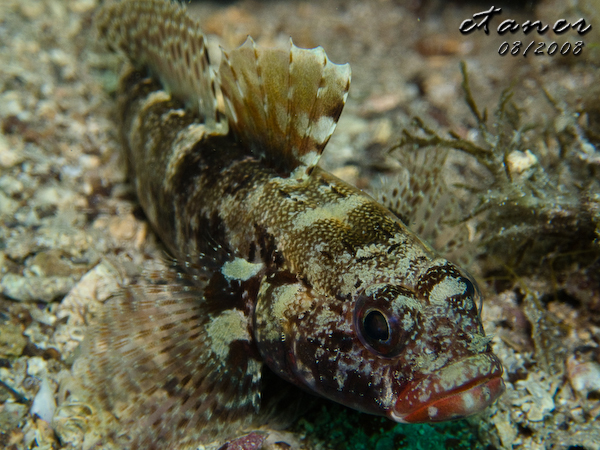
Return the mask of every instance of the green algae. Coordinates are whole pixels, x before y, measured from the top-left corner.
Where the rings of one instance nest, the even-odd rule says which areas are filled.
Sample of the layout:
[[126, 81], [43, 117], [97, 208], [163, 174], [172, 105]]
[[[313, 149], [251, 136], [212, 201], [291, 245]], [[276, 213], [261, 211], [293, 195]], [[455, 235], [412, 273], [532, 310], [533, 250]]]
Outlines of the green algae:
[[397, 450], [401, 449], [414, 450], [471, 449], [476, 450], [485, 448], [477, 441], [476, 429], [467, 421], [459, 421], [434, 424], [398, 424], [386, 418], [373, 416], [354, 411], [335, 404], [322, 404], [313, 410], [313, 414], [308, 414], [304, 417], [311, 417], [310, 421], [304, 418], [297, 422], [296, 429], [306, 435], [307, 448], [341, 450]]

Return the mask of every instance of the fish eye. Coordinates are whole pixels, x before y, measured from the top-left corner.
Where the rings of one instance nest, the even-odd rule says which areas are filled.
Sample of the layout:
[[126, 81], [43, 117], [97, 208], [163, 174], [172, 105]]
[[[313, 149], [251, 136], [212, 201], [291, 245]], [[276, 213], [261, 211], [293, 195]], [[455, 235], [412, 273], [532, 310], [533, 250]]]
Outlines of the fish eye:
[[354, 324], [357, 335], [361, 343], [370, 351], [378, 356], [386, 358], [393, 358], [402, 352], [406, 346], [412, 333], [415, 322], [407, 318], [411, 313], [397, 302], [402, 303], [401, 298], [411, 295], [399, 286], [387, 285], [382, 285], [379, 289], [369, 289], [370, 293], [359, 295], [356, 300], [354, 316]]
[[475, 293], [475, 288], [473, 284], [469, 279], [465, 277], [461, 277], [461, 282], [465, 284], [465, 290], [463, 294], [466, 297], [474, 297]]
[[476, 309], [478, 316], [481, 314], [482, 306], [482, 297], [477, 285], [466, 276], [461, 276], [460, 280], [465, 286], [464, 292], [459, 296], [464, 299], [467, 298], [472, 300], [472, 307]]
[[388, 322], [384, 315], [379, 310], [370, 310], [365, 316], [363, 320], [363, 326], [365, 338], [369, 340], [382, 342], [388, 340], [390, 336], [390, 330]]

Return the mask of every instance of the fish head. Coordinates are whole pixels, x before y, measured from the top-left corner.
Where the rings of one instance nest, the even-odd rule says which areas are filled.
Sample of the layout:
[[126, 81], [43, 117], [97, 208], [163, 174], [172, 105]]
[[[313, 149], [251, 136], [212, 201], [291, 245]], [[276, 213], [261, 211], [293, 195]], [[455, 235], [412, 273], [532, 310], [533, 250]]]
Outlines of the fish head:
[[372, 378], [387, 377], [388, 387], [381, 389], [380, 403], [386, 415], [397, 422], [406, 423], [435, 422], [462, 418], [480, 412], [495, 401], [504, 390], [501, 363], [491, 350], [489, 338], [485, 336], [478, 308], [481, 295], [474, 280], [466, 273], [447, 261], [439, 259], [423, 271], [413, 286], [385, 283], [370, 285], [356, 297], [353, 315], [353, 330], [366, 351], [362, 351], [360, 357], [371, 361], [377, 375]]
[[302, 388], [363, 412], [386, 416], [397, 422], [406, 423], [435, 422], [462, 418], [480, 412], [495, 401], [504, 390], [501, 363], [491, 351], [488, 338], [484, 334], [477, 305], [480, 298], [479, 290], [470, 276], [445, 260], [439, 258], [419, 272], [412, 283], [404, 283], [395, 279], [379, 280], [358, 288], [347, 300], [315, 291], [301, 282], [281, 283], [276, 280], [263, 283], [257, 306], [255, 324], [256, 340], [265, 361], [279, 375]]

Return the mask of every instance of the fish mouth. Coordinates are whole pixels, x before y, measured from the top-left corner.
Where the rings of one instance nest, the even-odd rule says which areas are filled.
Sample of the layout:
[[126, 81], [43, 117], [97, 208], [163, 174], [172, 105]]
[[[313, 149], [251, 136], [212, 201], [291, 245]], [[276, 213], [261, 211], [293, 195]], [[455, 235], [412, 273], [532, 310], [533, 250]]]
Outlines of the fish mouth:
[[480, 412], [495, 401], [505, 389], [501, 376], [503, 371], [500, 361], [493, 353], [485, 353], [464, 359], [427, 376], [408, 386], [397, 398], [394, 407], [388, 414], [392, 420], [402, 423], [413, 423], [436, 422], [459, 419]]

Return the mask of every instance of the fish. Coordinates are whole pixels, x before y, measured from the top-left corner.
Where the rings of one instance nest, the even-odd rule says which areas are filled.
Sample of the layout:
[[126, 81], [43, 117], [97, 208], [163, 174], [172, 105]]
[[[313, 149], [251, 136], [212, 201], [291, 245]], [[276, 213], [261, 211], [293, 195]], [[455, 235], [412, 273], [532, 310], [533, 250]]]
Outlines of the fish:
[[121, 423], [111, 438], [120, 440], [122, 448], [196, 448], [201, 443], [225, 441], [297, 413], [303, 393], [319, 396], [365, 413], [384, 416], [402, 424], [456, 420], [483, 411], [503, 393], [502, 366], [483, 330], [478, 304], [482, 296], [473, 277], [418, 238], [391, 209], [317, 165], [336, 126], [350, 90], [350, 65], [331, 63], [323, 48], [301, 49], [290, 41], [288, 49], [261, 48], [250, 37], [239, 48], [222, 52], [219, 66], [211, 64], [204, 34], [182, 5], [166, 0], [123, 0], [105, 4], [95, 18], [101, 39], [113, 50], [124, 55], [127, 62], [120, 79], [116, 115], [132, 183], [145, 216], [172, 259], [163, 270], [147, 272], [146, 280], [128, 286], [108, 301], [88, 331], [81, 354], [73, 369], [99, 404]]

